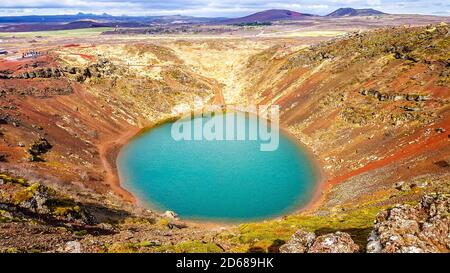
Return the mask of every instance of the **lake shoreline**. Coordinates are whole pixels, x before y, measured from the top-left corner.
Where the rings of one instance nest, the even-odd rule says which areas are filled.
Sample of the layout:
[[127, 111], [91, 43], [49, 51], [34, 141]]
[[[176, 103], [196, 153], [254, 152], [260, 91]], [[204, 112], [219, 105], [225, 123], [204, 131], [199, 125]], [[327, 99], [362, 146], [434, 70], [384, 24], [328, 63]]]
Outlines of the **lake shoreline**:
[[[112, 191], [119, 195], [125, 201], [130, 202], [138, 207], [150, 210], [161, 215], [164, 212], [143, 202], [127, 189], [125, 188], [120, 176], [117, 165], [120, 152], [129, 142], [139, 137], [143, 134], [160, 126], [184, 117], [190, 114], [184, 114], [165, 118], [153, 124], [126, 132], [117, 139], [111, 142], [98, 146], [104, 146], [100, 154], [103, 159], [104, 157], [110, 167], [106, 169], [109, 174], [108, 183], [111, 187]], [[246, 220], [239, 221], [216, 219], [180, 219], [184, 222], [190, 225], [211, 228], [236, 226], [240, 224], [251, 222], [256, 222], [280, 219], [286, 216], [308, 211], [315, 207], [319, 201], [325, 187], [325, 175], [318, 159], [308, 147], [300, 141], [286, 128], [280, 125], [280, 132], [298, 146], [305, 155], [312, 168], [316, 181], [312, 190], [312, 196], [306, 204], [293, 209], [287, 213], [272, 217], [264, 217], [260, 219]]]
[[310, 163], [314, 173], [316, 180], [312, 194], [310, 199], [307, 203], [296, 210], [293, 214], [312, 211], [314, 209], [319, 205], [323, 196], [324, 191], [327, 187], [327, 178], [321, 163], [320, 161], [311, 149], [297, 138], [296, 138], [294, 134], [290, 132], [288, 128], [280, 126], [280, 130], [284, 132], [285, 136], [289, 138], [304, 152]]
[[140, 131], [140, 128], [132, 128], [119, 136], [118, 138], [98, 144], [97, 146], [99, 153], [100, 160], [106, 172], [106, 176], [105, 181], [110, 187], [113, 192], [119, 197], [126, 202], [136, 204], [136, 199], [133, 194], [124, 188], [121, 184], [116, 164], [116, 160], [118, 156], [120, 151], [127, 143], [133, 139], [136, 134]]

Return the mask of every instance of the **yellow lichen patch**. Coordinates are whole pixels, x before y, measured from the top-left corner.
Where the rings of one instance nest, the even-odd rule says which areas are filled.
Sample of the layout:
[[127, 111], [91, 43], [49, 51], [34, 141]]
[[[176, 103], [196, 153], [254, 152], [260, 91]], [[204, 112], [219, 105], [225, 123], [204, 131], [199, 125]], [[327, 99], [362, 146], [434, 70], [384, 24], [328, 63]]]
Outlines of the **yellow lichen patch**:
[[78, 213], [82, 210], [81, 209], [79, 206], [76, 206], [72, 207], [58, 207], [54, 208], [53, 212], [52, 213], [57, 216], [66, 216], [71, 213]]
[[14, 197], [16, 205], [22, 202], [25, 202], [31, 199], [37, 191], [44, 191], [45, 189], [45, 187], [38, 183], [36, 183], [26, 188], [21, 191], [17, 192]]
[[22, 178], [14, 178], [4, 173], [0, 173], [0, 179], [4, 181], [4, 183], [8, 183], [17, 184], [23, 186], [27, 186], [29, 185], [27, 181], [28, 180], [26, 180]]
[[157, 223], [158, 226], [163, 227], [163, 228], [168, 227], [168, 226], [170, 222], [169, 220], [165, 218], [161, 218]]
[[122, 224], [127, 225], [140, 225], [155, 224], [155, 219], [144, 218], [140, 217], [128, 217], [124, 219]]

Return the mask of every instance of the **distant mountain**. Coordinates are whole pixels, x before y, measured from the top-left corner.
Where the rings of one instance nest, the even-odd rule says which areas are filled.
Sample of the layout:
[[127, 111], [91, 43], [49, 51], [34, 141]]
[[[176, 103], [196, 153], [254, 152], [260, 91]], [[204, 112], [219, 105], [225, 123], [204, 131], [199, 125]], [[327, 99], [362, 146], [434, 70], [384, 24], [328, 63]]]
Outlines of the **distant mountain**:
[[34, 23], [12, 24], [8, 24], [4, 26], [0, 26], [0, 32], [25, 32], [48, 31], [66, 30], [79, 29], [93, 28], [106, 27], [114, 27], [131, 28], [144, 27], [147, 25], [134, 22], [107, 22], [103, 23], [87, 20], [81, 20], [68, 23], [52, 23], [42, 24]]
[[100, 21], [113, 20], [114, 18], [113, 16], [106, 14], [99, 15], [91, 14], [80, 13], [72, 15], [37, 15], [15, 16], [6, 16], [0, 17], [0, 23], [65, 23], [83, 20], [96, 20]]
[[330, 17], [341, 17], [360, 16], [368, 16], [381, 15], [385, 15], [386, 13], [373, 9], [362, 9], [344, 8], [341, 8], [325, 16]]
[[66, 23], [87, 20], [103, 23], [123, 22], [144, 23], [201, 23], [224, 20], [224, 18], [206, 18], [176, 15], [162, 16], [114, 16], [104, 13], [100, 15], [81, 13], [70, 15], [41, 15], [19, 16], [8, 16], [0, 17], [0, 24], [15, 24], [28, 23], [51, 24]]
[[222, 23], [231, 24], [235, 24], [252, 23], [257, 22], [261, 23], [266, 22], [286, 20], [299, 20], [310, 17], [315, 15], [301, 13], [288, 10], [273, 9], [271, 10], [267, 10], [260, 12], [255, 13], [244, 17], [231, 19], [222, 21]]

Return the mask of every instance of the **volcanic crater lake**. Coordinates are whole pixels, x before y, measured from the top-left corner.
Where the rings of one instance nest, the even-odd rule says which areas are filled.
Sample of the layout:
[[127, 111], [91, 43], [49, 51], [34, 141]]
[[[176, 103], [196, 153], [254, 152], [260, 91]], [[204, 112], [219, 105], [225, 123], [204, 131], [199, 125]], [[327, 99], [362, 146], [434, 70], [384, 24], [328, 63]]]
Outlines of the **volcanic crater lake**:
[[[264, 140], [175, 140], [172, 136], [173, 122], [169, 122], [141, 133], [122, 148], [117, 160], [117, 165], [122, 186], [129, 191], [148, 207], [160, 211], [171, 210], [176, 212], [182, 219], [216, 221], [244, 221], [271, 218], [291, 212], [304, 206], [311, 200], [317, 180], [316, 174], [310, 159], [300, 145], [280, 131], [278, 149], [269, 152], [259, 150]], [[246, 115], [237, 115], [235, 119], [257, 127], [270, 125], [260, 123]], [[208, 116], [195, 116], [188, 119], [206, 122], [212, 119], [224, 119], [231, 113]], [[196, 129], [194, 121], [192, 129]], [[231, 130], [225, 127], [225, 131]]]

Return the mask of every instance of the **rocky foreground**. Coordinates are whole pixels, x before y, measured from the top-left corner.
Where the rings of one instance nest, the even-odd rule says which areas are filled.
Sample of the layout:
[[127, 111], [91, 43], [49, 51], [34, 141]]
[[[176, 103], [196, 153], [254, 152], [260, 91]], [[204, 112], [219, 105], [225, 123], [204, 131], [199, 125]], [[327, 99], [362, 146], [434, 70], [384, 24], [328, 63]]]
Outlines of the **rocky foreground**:
[[[417, 206], [405, 205], [399, 205], [379, 213], [376, 217], [375, 224], [369, 236], [367, 245], [365, 249], [368, 253], [427, 253], [450, 252], [450, 195], [437, 193], [423, 196], [421, 201]], [[303, 230], [298, 230], [287, 243], [280, 247], [280, 253], [354, 253], [363, 251], [355, 243], [349, 234], [344, 232], [339, 232], [317, 236], [312, 232], [307, 232]]]
[[[90, 203], [87, 199], [77, 200], [64, 193], [39, 183], [31, 183], [23, 179], [18, 179], [2, 174], [0, 178], [0, 221], [1, 225], [0, 236], [0, 251], [5, 252], [214, 252], [237, 251], [246, 245], [233, 240], [229, 233], [231, 229], [225, 230], [207, 230], [186, 224], [178, 220], [172, 211], [161, 215], [148, 211], [138, 211], [132, 212], [99, 203]], [[340, 231], [328, 233], [319, 230], [320, 234], [303, 229], [297, 230], [287, 242], [277, 239], [266, 251], [286, 253], [355, 253], [359, 252], [380, 253], [433, 253], [450, 251], [450, 195], [438, 193], [424, 195], [418, 205], [397, 205], [392, 208], [379, 212], [363, 247], [352, 240], [355, 235]], [[246, 251], [253, 252], [265, 251], [261, 248], [251, 247]], [[244, 235], [235, 234], [237, 238]]]

